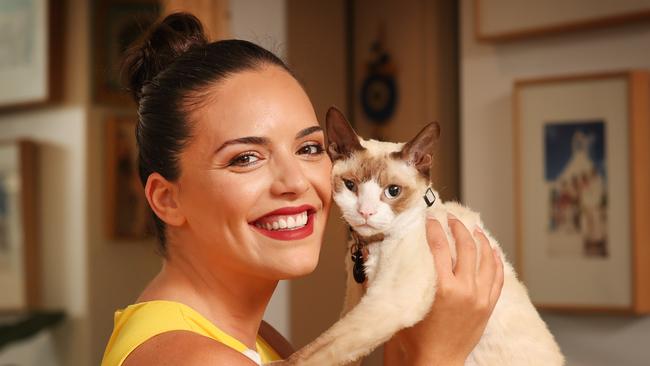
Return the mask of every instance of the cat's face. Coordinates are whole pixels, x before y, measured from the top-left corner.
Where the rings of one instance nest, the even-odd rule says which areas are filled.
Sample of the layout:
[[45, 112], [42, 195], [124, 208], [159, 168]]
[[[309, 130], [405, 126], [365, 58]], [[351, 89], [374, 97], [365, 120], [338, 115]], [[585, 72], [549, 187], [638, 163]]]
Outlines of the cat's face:
[[429, 124], [412, 140], [405, 144], [360, 139], [340, 112], [334, 108], [329, 109], [326, 122], [328, 152], [333, 162], [332, 176], [333, 198], [342, 211], [344, 219], [361, 235], [366, 236], [383, 233], [391, 229], [397, 217], [418, 205], [425, 205], [422, 196], [429, 184], [429, 174], [432, 150], [439, 136], [439, 127], [437, 123]]

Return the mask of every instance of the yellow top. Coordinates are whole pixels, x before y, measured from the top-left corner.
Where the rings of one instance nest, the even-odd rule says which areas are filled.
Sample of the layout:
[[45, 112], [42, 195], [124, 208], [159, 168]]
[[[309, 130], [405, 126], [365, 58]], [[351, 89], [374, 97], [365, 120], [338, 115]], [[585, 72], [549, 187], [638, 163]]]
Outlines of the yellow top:
[[114, 319], [114, 329], [105, 351], [101, 366], [120, 366], [131, 352], [137, 347], [152, 337], [169, 331], [184, 330], [193, 332], [213, 339], [240, 352], [259, 364], [282, 359], [259, 335], [256, 342], [257, 352], [248, 348], [241, 342], [223, 331], [190, 307], [181, 303], [170, 301], [157, 300], [133, 304], [122, 310], [116, 311]]

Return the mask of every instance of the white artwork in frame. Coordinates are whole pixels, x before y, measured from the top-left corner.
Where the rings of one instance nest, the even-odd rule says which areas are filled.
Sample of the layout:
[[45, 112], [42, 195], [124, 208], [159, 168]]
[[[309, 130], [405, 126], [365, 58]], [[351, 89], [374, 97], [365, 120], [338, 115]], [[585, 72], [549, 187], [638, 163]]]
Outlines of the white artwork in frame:
[[[519, 81], [515, 84], [514, 119], [515, 170], [517, 237], [517, 262], [519, 274], [529, 289], [531, 298], [536, 305], [550, 309], [635, 312], [648, 311], [642, 303], [649, 298], [640, 281], [642, 267], [636, 257], [650, 259], [641, 244], [637, 222], [643, 218], [634, 202], [639, 192], [632, 188], [644, 174], [635, 163], [641, 158], [634, 148], [634, 131], [650, 125], [647, 109], [639, 108], [648, 91], [648, 74], [643, 72], [622, 72], [593, 75], [561, 77]], [[632, 85], [642, 85], [639, 90]]]
[[0, 79], [2, 83], [0, 90], [0, 108], [47, 102], [50, 97], [50, 74], [49, 44], [50, 40], [48, 0], [2, 0], [0, 4], [0, 54]]

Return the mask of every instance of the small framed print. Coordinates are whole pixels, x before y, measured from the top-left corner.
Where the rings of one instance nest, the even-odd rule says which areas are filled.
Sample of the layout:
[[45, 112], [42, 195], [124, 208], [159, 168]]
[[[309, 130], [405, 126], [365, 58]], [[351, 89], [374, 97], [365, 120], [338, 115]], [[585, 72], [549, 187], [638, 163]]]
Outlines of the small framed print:
[[137, 151], [135, 133], [137, 116], [114, 116], [107, 121], [106, 132], [106, 169], [107, 175], [106, 214], [106, 225], [108, 237], [117, 240], [134, 240], [147, 238], [151, 233], [150, 227], [151, 214], [138, 173], [137, 164]]
[[28, 141], [0, 142], [0, 294], [0, 311], [6, 312], [30, 310], [38, 307], [40, 298], [39, 264], [37, 204], [38, 200], [37, 181], [37, 149], [34, 143]]
[[156, 0], [99, 0], [95, 6], [94, 17], [93, 59], [94, 67], [94, 100], [99, 104], [119, 106], [133, 106], [130, 96], [120, 80], [120, 67], [124, 53], [131, 44], [144, 34], [151, 24], [157, 19], [161, 11], [161, 2]]
[[44, 0], [5, 0], [0, 2], [0, 27], [2, 34], [0, 41], [0, 79], [2, 83], [0, 90], [0, 109], [11, 109], [32, 107], [54, 102], [60, 99], [62, 88], [61, 66], [62, 58], [61, 46], [62, 42], [61, 32], [63, 5], [59, 2]]
[[516, 81], [514, 88], [514, 145], [516, 205], [517, 259], [518, 271], [529, 290], [532, 301], [540, 308], [562, 310], [609, 311], [641, 314], [650, 312], [650, 189], [650, 78], [645, 71], [627, 71], [597, 74], [547, 78]]

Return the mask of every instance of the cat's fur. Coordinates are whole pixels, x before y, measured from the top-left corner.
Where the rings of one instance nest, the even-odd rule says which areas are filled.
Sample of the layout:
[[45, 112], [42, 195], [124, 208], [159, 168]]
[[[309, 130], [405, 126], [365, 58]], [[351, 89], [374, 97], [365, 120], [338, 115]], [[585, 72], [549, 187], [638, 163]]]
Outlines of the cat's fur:
[[[436, 218], [446, 231], [454, 262], [456, 257], [455, 244], [447, 223], [448, 214], [453, 214], [472, 232], [477, 226], [484, 231], [490, 242], [501, 253], [504, 264], [504, 283], [502, 292], [481, 339], [466, 361], [466, 365], [523, 366], [528, 365], [555, 366], [564, 364], [564, 359], [556, 342], [530, 301], [525, 288], [517, 279], [513, 267], [504, 259], [497, 241], [486, 231], [478, 214], [454, 202], [442, 203], [435, 192], [436, 202], [428, 208], [422, 197], [430, 184], [429, 173], [433, 148], [438, 139], [439, 128], [436, 123], [427, 125], [414, 139], [405, 144], [360, 139], [339, 111], [332, 107], [327, 114], [328, 153], [334, 162], [332, 173], [333, 197], [342, 212], [344, 218], [358, 234], [366, 237], [380, 233], [384, 235], [383, 241], [368, 245], [365, 266], [367, 281], [364, 287], [354, 281], [351, 271], [353, 264], [348, 254], [345, 266], [348, 270], [347, 291], [342, 318], [318, 338], [281, 363], [304, 366], [329, 366], [349, 364], [358, 360], [389, 339], [395, 333], [420, 321], [431, 308], [436, 289], [436, 275], [433, 259], [426, 239], [425, 222], [427, 217]], [[386, 187], [393, 184], [401, 187], [401, 193], [393, 199], [385, 192]], [[355, 183], [347, 188], [345, 180]]]

